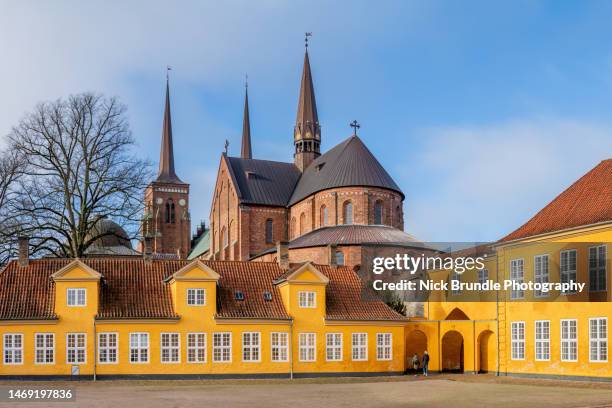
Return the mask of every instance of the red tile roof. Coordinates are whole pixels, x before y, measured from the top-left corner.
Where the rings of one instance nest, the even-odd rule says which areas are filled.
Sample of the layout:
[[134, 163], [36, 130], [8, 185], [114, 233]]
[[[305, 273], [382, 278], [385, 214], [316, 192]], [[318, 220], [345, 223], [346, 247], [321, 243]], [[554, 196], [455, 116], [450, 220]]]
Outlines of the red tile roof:
[[603, 161], [583, 176], [558, 196], [526, 223], [513, 232], [500, 240], [500, 242], [506, 242], [541, 234], [608, 221], [612, 220], [612, 158]]
[[[102, 274], [98, 319], [179, 319], [173, 308], [170, 287], [164, 280], [191, 262], [171, 260], [155, 260], [148, 262], [132, 257], [83, 258], [84, 263]], [[284, 273], [277, 263], [250, 262], [204, 261], [220, 275], [217, 298], [218, 318], [291, 319], [284, 307], [278, 287], [273, 282]], [[11, 262], [0, 273], [0, 320], [51, 319], [57, 318], [54, 313], [55, 284], [50, 275], [72, 262], [66, 259], [31, 260], [27, 267], [20, 267], [16, 261]], [[362, 297], [362, 282], [352, 268], [314, 265], [331, 280], [327, 288], [327, 318], [347, 320], [399, 320], [403, 318], [389, 308], [381, 301], [374, 298]], [[242, 291], [245, 300], [236, 300], [235, 291]], [[264, 292], [272, 293], [272, 300], [264, 300]]]

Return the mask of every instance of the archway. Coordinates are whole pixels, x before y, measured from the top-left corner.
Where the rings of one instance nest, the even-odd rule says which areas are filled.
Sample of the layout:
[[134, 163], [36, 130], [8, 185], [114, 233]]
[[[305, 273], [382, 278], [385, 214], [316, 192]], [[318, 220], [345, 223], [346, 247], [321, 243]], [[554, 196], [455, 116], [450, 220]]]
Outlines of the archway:
[[495, 369], [495, 358], [496, 352], [493, 332], [490, 330], [484, 330], [478, 337], [478, 373], [485, 373]]
[[445, 320], [470, 320], [468, 316], [460, 309], [458, 308], [454, 308], [449, 314], [446, 318]]
[[463, 373], [464, 368], [464, 345], [463, 336], [458, 332], [453, 330], [446, 333], [442, 339], [442, 371]]
[[427, 349], [427, 337], [425, 333], [419, 330], [412, 330], [406, 338], [406, 357], [407, 361], [406, 366], [408, 370], [412, 370], [412, 359], [415, 353], [419, 356], [419, 361], [422, 361], [423, 354]]

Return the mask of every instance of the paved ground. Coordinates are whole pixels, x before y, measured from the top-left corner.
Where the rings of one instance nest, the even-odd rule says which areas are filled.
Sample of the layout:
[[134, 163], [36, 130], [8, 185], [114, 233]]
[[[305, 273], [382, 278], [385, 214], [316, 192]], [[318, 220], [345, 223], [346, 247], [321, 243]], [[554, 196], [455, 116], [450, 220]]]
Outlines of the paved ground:
[[23, 387], [30, 386], [76, 387], [77, 401], [70, 403], [0, 403], [0, 407], [99, 407], [157, 408], [188, 407], [221, 407], [225, 408], [242, 407], [282, 407], [301, 408], [324, 407], [329, 408], [352, 407], [441, 407], [450, 408], [477, 407], [583, 407], [612, 407], [612, 383], [590, 383], [502, 378], [490, 376], [457, 375], [453, 376], [432, 376], [427, 379], [406, 376], [402, 377], [349, 379], [281, 380], [157, 381], [100, 381], [96, 383], [88, 382], [20, 383], [2, 382], [0, 387], [19, 385]]

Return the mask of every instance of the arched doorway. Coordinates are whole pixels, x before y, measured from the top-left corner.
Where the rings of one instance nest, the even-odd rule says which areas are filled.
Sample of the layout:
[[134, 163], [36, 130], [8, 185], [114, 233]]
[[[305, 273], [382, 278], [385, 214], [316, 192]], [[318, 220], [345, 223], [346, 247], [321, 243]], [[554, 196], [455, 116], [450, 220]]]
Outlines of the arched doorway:
[[496, 347], [494, 340], [494, 333], [490, 330], [484, 330], [478, 337], [478, 373], [485, 373], [491, 371], [495, 369]]
[[412, 330], [406, 338], [406, 357], [407, 361], [406, 366], [408, 370], [412, 370], [412, 359], [415, 353], [419, 356], [419, 361], [422, 361], [423, 354], [427, 349], [427, 337], [425, 333], [419, 330]]
[[446, 333], [442, 339], [442, 371], [462, 373], [464, 369], [464, 345], [463, 336], [458, 332], [453, 330]]

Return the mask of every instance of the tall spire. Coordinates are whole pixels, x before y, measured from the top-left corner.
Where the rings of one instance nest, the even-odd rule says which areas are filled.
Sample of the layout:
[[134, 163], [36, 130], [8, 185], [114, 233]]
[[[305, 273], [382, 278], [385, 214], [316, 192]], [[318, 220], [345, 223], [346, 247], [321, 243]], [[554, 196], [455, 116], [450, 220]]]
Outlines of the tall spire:
[[[162, 130], [162, 136], [159, 169], [159, 173], [156, 181], [159, 182], [182, 183], [175, 173], [173, 149], [172, 129], [170, 103], [169, 86], [169, 77], [167, 72], [165, 107]], [[171, 69], [168, 66], [168, 71]]]
[[[245, 82], [245, 100], [244, 105], [243, 128], [242, 135], [241, 154], [241, 158], [246, 159], [252, 159], [251, 135], [250, 128], [250, 120], [248, 98], [248, 83], [249, 82]], [[248, 76], [246, 80], [248, 81]]]
[[308, 38], [312, 33], [306, 33], [305, 55], [304, 56], [303, 71], [301, 81], [296, 122], [294, 130], [294, 138], [295, 150], [294, 157], [296, 165], [303, 171], [314, 159], [320, 155], [320, 151], [321, 131], [318, 116], [312, 76], [309, 59], [308, 48]]

